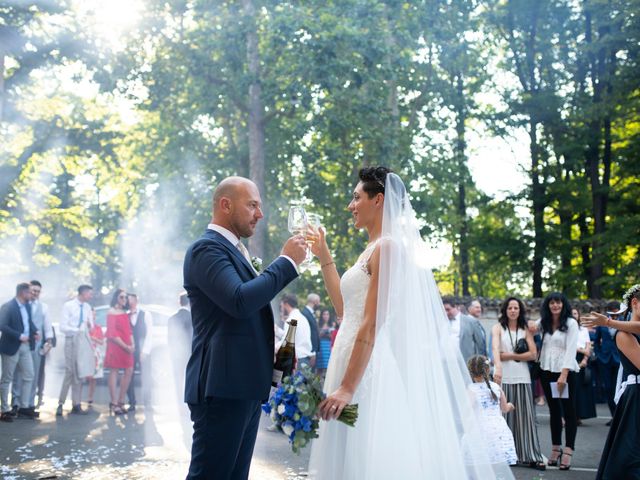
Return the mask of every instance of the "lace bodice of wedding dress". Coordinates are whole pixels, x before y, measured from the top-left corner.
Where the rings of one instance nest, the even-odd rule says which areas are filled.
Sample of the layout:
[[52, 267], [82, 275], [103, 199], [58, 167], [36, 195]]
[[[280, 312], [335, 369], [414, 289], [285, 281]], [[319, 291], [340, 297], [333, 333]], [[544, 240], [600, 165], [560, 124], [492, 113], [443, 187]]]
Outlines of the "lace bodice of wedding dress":
[[[366, 408], [360, 408], [359, 412], [360, 416], [356, 427], [350, 427], [338, 421], [321, 422], [318, 440], [314, 441], [311, 454], [309, 477], [315, 480], [333, 480], [337, 479], [352, 480], [365, 477], [363, 472], [364, 460], [356, 453], [365, 442], [367, 419]], [[331, 394], [340, 386], [350, 359], [356, 335], [363, 320], [364, 307], [370, 282], [367, 263], [376, 245], [371, 245], [361, 255], [356, 263], [342, 275], [340, 286], [344, 308], [342, 321], [331, 354], [324, 385], [324, 393]], [[369, 390], [370, 376], [367, 369], [354, 395], [353, 403], [359, 403]]]
[[344, 273], [341, 279], [340, 287], [344, 305], [343, 317], [332, 352], [325, 384], [325, 391], [328, 395], [339, 386], [346, 369], [357, 333], [362, 323], [365, 303], [370, 281], [370, 275], [367, 269], [367, 263], [374, 249], [374, 245], [370, 245], [361, 255], [356, 263]]

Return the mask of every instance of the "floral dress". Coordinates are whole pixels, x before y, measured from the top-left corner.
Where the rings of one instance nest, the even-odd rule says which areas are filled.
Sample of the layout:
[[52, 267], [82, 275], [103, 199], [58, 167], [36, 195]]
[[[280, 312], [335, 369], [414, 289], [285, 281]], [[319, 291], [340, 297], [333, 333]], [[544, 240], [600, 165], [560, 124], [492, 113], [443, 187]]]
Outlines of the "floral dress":
[[491, 392], [485, 382], [480, 383], [474, 383], [468, 386], [480, 408], [481, 416], [479, 420], [482, 435], [486, 439], [489, 457], [492, 463], [496, 464], [505, 462], [510, 465], [516, 465], [517, 459], [513, 435], [502, 414], [500, 407], [500, 397], [502, 393], [500, 388], [495, 382], [490, 382], [491, 388], [497, 397], [497, 400], [493, 400]]

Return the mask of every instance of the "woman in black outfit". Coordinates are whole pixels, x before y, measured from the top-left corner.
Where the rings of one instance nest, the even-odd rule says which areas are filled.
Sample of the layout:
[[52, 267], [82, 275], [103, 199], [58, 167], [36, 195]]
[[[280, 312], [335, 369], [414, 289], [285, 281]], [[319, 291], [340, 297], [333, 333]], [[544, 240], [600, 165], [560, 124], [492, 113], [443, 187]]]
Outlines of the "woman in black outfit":
[[[596, 480], [640, 479], [640, 392], [639, 388], [640, 380], [640, 283], [631, 288], [625, 296], [625, 302], [631, 312], [630, 321], [626, 322], [615, 321], [617, 330], [615, 337], [616, 344], [620, 353], [621, 365], [623, 369], [623, 392], [617, 404], [598, 470]], [[592, 313], [590, 319], [597, 318], [598, 322], [604, 322], [606, 326], [613, 327], [612, 321], [602, 315]]]

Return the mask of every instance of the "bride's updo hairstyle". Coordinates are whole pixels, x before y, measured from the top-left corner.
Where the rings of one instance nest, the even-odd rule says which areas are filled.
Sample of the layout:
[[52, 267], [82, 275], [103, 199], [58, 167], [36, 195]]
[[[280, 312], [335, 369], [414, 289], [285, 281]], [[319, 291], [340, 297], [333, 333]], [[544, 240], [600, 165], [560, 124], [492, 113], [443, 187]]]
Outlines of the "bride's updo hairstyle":
[[393, 171], [388, 168], [381, 166], [376, 167], [364, 167], [359, 172], [359, 179], [363, 185], [363, 189], [367, 194], [370, 199], [379, 193], [385, 195], [385, 183], [387, 175]]

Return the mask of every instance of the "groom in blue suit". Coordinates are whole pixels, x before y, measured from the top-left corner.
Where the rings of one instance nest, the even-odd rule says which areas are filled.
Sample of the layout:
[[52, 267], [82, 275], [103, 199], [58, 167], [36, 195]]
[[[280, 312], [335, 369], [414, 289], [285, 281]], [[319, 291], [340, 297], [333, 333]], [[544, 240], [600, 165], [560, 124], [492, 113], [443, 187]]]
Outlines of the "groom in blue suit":
[[259, 422], [261, 402], [269, 396], [274, 358], [274, 321], [270, 302], [284, 287], [298, 276], [297, 265], [304, 260], [306, 251], [305, 238], [299, 235], [287, 240], [278, 258], [260, 273], [256, 271], [247, 250], [239, 240], [253, 236], [258, 221], [263, 217], [260, 194], [254, 182], [240, 177], [228, 177], [218, 185], [213, 195], [213, 218], [203, 236], [187, 249], [184, 264], [184, 286], [190, 299], [193, 325], [192, 352], [187, 366], [185, 382], [185, 400], [189, 406], [194, 427], [191, 461], [187, 479], [246, 480], [248, 475]]

